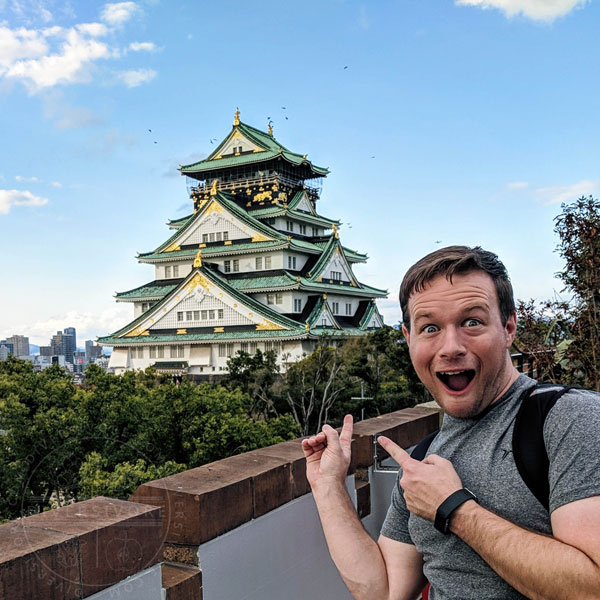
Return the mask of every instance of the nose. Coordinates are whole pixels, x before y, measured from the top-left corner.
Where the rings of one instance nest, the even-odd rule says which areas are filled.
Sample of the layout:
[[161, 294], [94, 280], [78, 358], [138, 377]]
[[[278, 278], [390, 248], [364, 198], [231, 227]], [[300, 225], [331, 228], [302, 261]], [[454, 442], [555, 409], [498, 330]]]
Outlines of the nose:
[[452, 359], [461, 357], [465, 355], [466, 351], [463, 339], [459, 330], [454, 327], [448, 327], [443, 330], [441, 338], [441, 344], [439, 352], [441, 357], [448, 359]]

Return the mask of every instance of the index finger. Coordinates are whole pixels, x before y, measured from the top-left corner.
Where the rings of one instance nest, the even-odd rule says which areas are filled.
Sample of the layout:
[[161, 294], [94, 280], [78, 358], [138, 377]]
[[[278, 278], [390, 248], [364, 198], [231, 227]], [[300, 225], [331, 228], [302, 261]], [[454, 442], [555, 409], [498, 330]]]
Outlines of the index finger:
[[410, 464], [419, 462], [414, 459], [403, 449], [387, 437], [383, 436], [378, 436], [377, 441], [404, 470]]

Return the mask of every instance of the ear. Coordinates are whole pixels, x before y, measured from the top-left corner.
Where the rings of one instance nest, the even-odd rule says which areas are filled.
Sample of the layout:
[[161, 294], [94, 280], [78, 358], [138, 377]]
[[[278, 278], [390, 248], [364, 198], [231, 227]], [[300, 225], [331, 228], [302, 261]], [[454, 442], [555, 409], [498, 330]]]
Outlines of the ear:
[[405, 339], [409, 347], [410, 347], [410, 333], [404, 324], [402, 326], [402, 332]]
[[517, 320], [516, 313], [512, 313], [512, 315], [508, 319], [505, 326], [506, 342], [507, 348], [510, 348], [515, 338], [516, 334], [517, 324]]

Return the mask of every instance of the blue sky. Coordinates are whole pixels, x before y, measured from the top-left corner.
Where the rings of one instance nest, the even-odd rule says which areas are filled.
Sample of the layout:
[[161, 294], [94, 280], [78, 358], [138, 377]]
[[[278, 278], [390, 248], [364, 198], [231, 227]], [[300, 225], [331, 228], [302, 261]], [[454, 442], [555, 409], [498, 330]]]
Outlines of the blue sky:
[[571, 0], [373, 0], [369, 2], [346, 0], [181, 2], [149, 0], [116, 3], [0, 0], [0, 215], [1, 263], [0, 338], [18, 332], [43, 345], [58, 328], [77, 326], [79, 341], [110, 333], [130, 320], [131, 305], [115, 303], [111, 295], [154, 279], [151, 266], [137, 264], [135, 253], [154, 249], [170, 234], [164, 222], [190, 213], [191, 204], [177, 166], [203, 158], [229, 131], [238, 105], [244, 122], [266, 130], [268, 116], [274, 121], [275, 136], [289, 148], [330, 169], [319, 206], [321, 214], [343, 220], [342, 243], [370, 255], [370, 262], [355, 269], [360, 280], [391, 292], [379, 306], [389, 324], [398, 322], [397, 291], [403, 273], [417, 258], [445, 244], [479, 244], [497, 252], [508, 266], [518, 298], [549, 298], [562, 289], [553, 274], [562, 267], [552, 223], [561, 205], [584, 195], [600, 196], [600, 38], [600, 2]]

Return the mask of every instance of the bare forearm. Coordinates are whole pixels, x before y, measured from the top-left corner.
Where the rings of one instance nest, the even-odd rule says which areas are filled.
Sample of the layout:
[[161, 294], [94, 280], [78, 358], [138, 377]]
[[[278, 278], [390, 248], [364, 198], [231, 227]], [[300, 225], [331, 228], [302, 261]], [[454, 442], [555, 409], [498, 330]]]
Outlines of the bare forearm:
[[333, 560], [343, 580], [354, 598], [385, 599], [389, 597], [386, 566], [379, 547], [362, 526], [346, 490], [340, 482], [313, 487], [313, 493], [330, 553]]
[[526, 530], [483, 508], [474, 502], [467, 502], [458, 509], [451, 519], [451, 531], [473, 548], [492, 568], [499, 576], [524, 595], [535, 600], [557, 600], [577, 598], [582, 600], [598, 598], [600, 589], [600, 568], [583, 552], [554, 538]]

